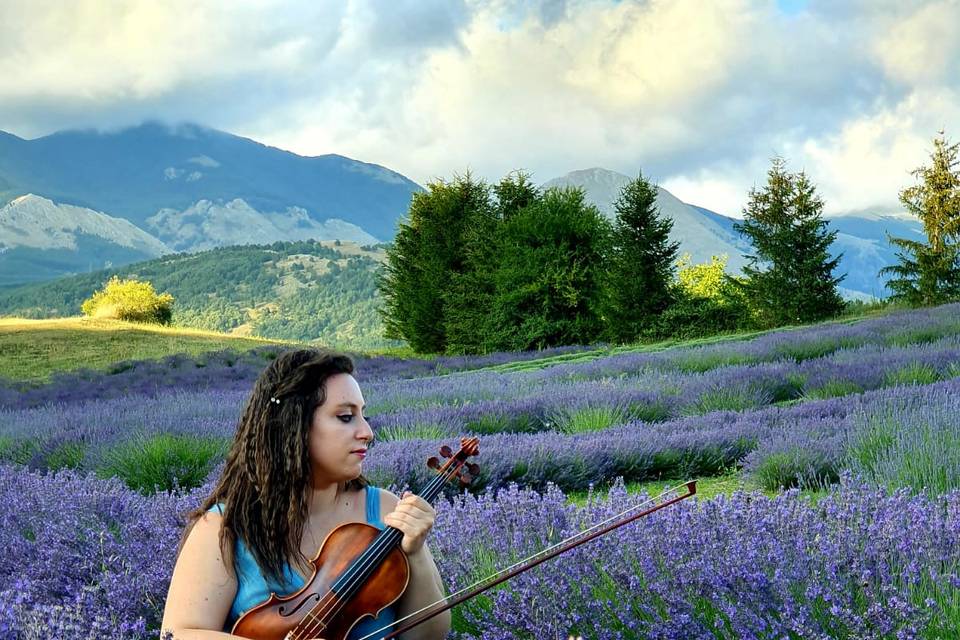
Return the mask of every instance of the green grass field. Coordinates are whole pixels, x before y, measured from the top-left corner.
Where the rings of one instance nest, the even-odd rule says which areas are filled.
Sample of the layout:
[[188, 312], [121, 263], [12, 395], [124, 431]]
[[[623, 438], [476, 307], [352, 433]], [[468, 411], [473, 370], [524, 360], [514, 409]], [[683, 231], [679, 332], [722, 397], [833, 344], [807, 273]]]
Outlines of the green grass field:
[[153, 325], [84, 318], [72, 318], [45, 320], [6, 319], [0, 318], [0, 377], [19, 382], [42, 383], [54, 373], [75, 370], [80, 368], [103, 369], [116, 362], [134, 359], [158, 359], [172, 354], [185, 353], [193, 355], [229, 348], [240, 351], [278, 342], [256, 338], [237, 337], [219, 333], [181, 328], [170, 328]]

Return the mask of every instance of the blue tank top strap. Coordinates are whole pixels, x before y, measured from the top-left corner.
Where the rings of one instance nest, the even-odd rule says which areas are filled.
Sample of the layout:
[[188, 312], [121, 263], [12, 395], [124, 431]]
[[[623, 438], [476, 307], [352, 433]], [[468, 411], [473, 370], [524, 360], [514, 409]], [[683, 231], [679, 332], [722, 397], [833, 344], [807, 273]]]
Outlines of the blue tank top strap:
[[366, 519], [368, 523], [373, 525], [380, 529], [385, 528], [386, 524], [382, 521], [380, 513], [380, 490], [371, 485], [367, 485], [366, 490]]

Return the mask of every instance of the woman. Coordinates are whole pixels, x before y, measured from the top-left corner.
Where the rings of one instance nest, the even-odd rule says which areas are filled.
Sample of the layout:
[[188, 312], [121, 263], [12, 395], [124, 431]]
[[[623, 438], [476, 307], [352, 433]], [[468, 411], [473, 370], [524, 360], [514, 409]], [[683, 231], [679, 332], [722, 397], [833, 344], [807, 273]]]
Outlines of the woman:
[[[442, 598], [444, 586], [424, 539], [434, 523], [435, 511], [423, 498], [407, 493], [400, 499], [390, 492], [370, 486], [361, 473], [363, 457], [374, 435], [363, 414], [364, 398], [353, 376], [353, 362], [345, 355], [314, 350], [300, 350], [282, 353], [260, 375], [245, 406], [223, 472], [213, 492], [189, 518], [169, 588], [162, 626], [178, 640], [225, 638], [241, 613], [267, 599], [271, 591], [286, 596], [304, 585], [312, 573], [310, 562], [331, 529], [346, 522], [368, 522], [379, 528], [390, 526], [403, 532], [401, 547], [409, 559], [410, 581], [402, 597], [375, 620], [366, 617], [348, 636], [356, 639]], [[403, 634], [406, 639], [443, 639], [449, 631], [450, 617], [447, 611]]]

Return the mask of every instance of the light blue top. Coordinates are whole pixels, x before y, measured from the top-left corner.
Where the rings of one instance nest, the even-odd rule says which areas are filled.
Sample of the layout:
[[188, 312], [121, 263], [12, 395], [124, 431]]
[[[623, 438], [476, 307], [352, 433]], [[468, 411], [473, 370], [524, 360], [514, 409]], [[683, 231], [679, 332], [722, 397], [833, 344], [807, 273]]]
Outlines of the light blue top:
[[[229, 632], [242, 613], [267, 600], [271, 592], [281, 596], [291, 595], [303, 587], [305, 582], [302, 576], [285, 563], [283, 569], [283, 582], [279, 583], [271, 578], [267, 579], [242, 539], [237, 539], [234, 551], [237, 573], [238, 589], [223, 630]], [[393, 606], [383, 610], [377, 619], [365, 618], [352, 629], [346, 640], [357, 640], [396, 620], [396, 613]], [[366, 489], [366, 519], [368, 523], [382, 530], [385, 526], [380, 517], [379, 489], [368, 485]], [[390, 630], [386, 629], [371, 639], [381, 640]], [[209, 509], [222, 514], [222, 505], [218, 504]]]

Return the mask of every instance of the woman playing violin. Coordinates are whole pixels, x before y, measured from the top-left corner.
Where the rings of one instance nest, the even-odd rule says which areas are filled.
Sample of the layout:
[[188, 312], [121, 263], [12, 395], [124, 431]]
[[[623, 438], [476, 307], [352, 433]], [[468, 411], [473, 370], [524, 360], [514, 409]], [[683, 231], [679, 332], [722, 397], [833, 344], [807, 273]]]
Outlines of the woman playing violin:
[[[361, 473], [363, 458], [374, 435], [363, 414], [364, 402], [349, 356], [317, 350], [300, 350], [282, 353], [261, 373], [245, 406], [223, 472], [210, 496], [189, 517], [169, 588], [162, 626], [178, 640], [226, 638], [237, 619], [247, 610], [267, 599], [272, 591], [280, 596], [293, 594], [309, 581], [314, 567], [311, 562], [329, 532], [345, 522], [366, 522], [381, 529], [388, 525], [403, 533], [401, 546], [409, 561], [409, 583], [402, 596], [375, 619], [360, 619], [347, 639], [362, 638], [396, 619], [443, 598], [443, 584], [425, 539], [434, 523], [435, 510], [421, 497], [405, 493], [403, 498], [371, 486]], [[451, 624], [448, 611], [406, 632], [404, 639], [436, 639], [446, 637]], [[386, 630], [371, 637], [381, 639]]]

